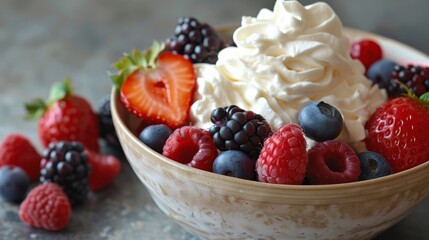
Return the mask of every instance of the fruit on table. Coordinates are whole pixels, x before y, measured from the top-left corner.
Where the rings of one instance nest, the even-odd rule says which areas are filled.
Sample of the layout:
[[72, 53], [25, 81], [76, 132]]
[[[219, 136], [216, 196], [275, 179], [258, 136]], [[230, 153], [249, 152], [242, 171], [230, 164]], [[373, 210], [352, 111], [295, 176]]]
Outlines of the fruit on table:
[[113, 65], [120, 71], [117, 75], [111, 75], [112, 80], [120, 92], [120, 100], [129, 111], [139, 117], [155, 124], [162, 123], [174, 129], [184, 125], [188, 121], [190, 104], [196, 87], [196, 79], [192, 63], [187, 59], [180, 55], [174, 54], [170, 52], [161, 52], [165, 47], [155, 42], [152, 48], [144, 54], [135, 49], [131, 55], [126, 55]]
[[113, 123], [111, 110], [110, 105], [111, 100], [110, 99], [110, 95], [106, 95], [100, 100], [97, 115], [98, 113], [99, 129], [99, 134], [100, 138], [104, 140], [108, 145], [109, 146], [115, 148], [113, 149], [122, 150], [119, 140]]
[[119, 174], [121, 170], [121, 164], [120, 160], [116, 157], [112, 155], [104, 155], [91, 151], [87, 151], [88, 158], [88, 162], [91, 168], [91, 171], [89, 177], [89, 187], [91, 191], [98, 191], [103, 189], [112, 183], [116, 178]]
[[295, 124], [289, 124], [282, 127], [265, 140], [264, 145], [258, 158], [256, 164], [256, 169], [259, 181], [278, 184], [302, 184], [305, 176], [307, 161], [306, 142], [301, 128]]
[[381, 47], [375, 40], [369, 39], [362, 39], [360, 40], [352, 43], [351, 46], [350, 50], [351, 56], [353, 59], [358, 59], [364, 66], [367, 71], [371, 65], [375, 62], [383, 57], [383, 52]]
[[79, 141], [88, 148], [94, 151], [99, 151], [99, 146], [98, 142], [99, 134], [98, 120], [96, 115], [88, 101], [84, 98], [73, 93], [70, 79], [67, 79], [63, 82], [58, 82], [52, 86], [48, 103], [41, 99], [37, 99], [30, 103], [25, 104], [28, 112], [27, 118], [32, 119], [40, 118], [38, 122], [38, 132], [40, 140], [43, 146], [46, 147], [52, 142], [65, 141]]
[[357, 154], [357, 155], [360, 161], [360, 165], [361, 173], [359, 177], [359, 181], [372, 179], [381, 177], [389, 175], [391, 172], [391, 168], [383, 156], [375, 152], [367, 151]]
[[48, 148], [44, 151], [43, 158], [41, 162], [41, 172], [40, 183], [44, 184], [45, 183], [52, 182], [61, 186], [69, 198], [72, 205], [76, 205], [82, 203], [86, 198], [89, 191], [88, 182], [90, 167], [88, 163], [88, 157], [82, 144], [78, 142], [66, 142], [62, 141], [55, 143], [51, 143]]
[[41, 156], [35, 148], [28, 138], [20, 134], [12, 133], [5, 136], [5, 137], [0, 144], [0, 167], [7, 165], [12, 165], [17, 166], [23, 169], [27, 174], [31, 181], [38, 181], [40, 174], [40, 166]]
[[246, 153], [238, 150], [230, 150], [222, 152], [218, 155], [214, 161], [213, 166], [213, 172], [220, 174], [248, 180], [255, 180], [255, 161], [249, 157]]
[[257, 157], [265, 139], [272, 133], [271, 128], [264, 118], [262, 116], [251, 111], [246, 111], [234, 105], [229, 105], [231, 106], [217, 108], [212, 111], [211, 116], [211, 122], [215, 124], [210, 127], [209, 131], [217, 147], [220, 151], [231, 150], [240, 150], [246, 153], [251, 157]]
[[51, 231], [57, 231], [66, 227], [70, 221], [72, 210], [68, 197], [58, 185], [54, 183], [45, 183], [37, 186], [31, 190], [23, 202], [20, 204], [19, 215], [22, 221], [28, 225], [33, 227], [42, 228]]
[[162, 154], [166, 157], [189, 166], [203, 170], [212, 172], [213, 168], [213, 163], [218, 154], [217, 149], [213, 142], [213, 140], [208, 131], [197, 127], [185, 126], [175, 130], [166, 141]]
[[333, 106], [322, 101], [315, 102], [311, 102], [302, 107], [298, 115], [298, 123], [307, 137], [316, 141], [321, 142], [328, 140], [332, 140], [336, 138], [340, 133], [342, 129], [343, 125], [343, 119], [341, 113]]
[[376, 152], [382, 155], [390, 165], [393, 173], [399, 172], [411, 168], [429, 160], [429, 129], [428, 125], [429, 121], [429, 113], [428, 102], [429, 94], [427, 93], [418, 98], [410, 92], [407, 96], [391, 99], [380, 107], [370, 118], [366, 123], [365, 127], [368, 132], [365, 142], [368, 150]]
[[311, 148], [308, 152], [308, 160], [307, 173], [306, 177], [310, 184], [331, 184], [353, 182], [357, 181], [361, 172], [360, 167], [360, 162], [354, 150], [347, 144], [338, 140], [330, 140], [318, 143]]
[[22, 201], [25, 197], [29, 188], [30, 184], [30, 180], [25, 171], [21, 168], [16, 166], [10, 165], [6, 165], [0, 168], [0, 195], [5, 201], [17, 203]]
[[167, 125], [163, 124], [158, 124], [154, 125], [151, 125], [144, 128], [139, 135], [139, 139], [149, 147], [159, 153], [162, 154], [163, 148], [168, 137], [172, 134], [172, 131]]
[[213, 64], [216, 63], [218, 52], [226, 46], [216, 31], [216, 30], [206, 23], [200, 23], [197, 19], [190, 17], [183, 17], [178, 19], [178, 24], [175, 29], [174, 35], [166, 40], [166, 50], [174, 53], [183, 55], [185, 58], [189, 59], [194, 63], [209, 63]]

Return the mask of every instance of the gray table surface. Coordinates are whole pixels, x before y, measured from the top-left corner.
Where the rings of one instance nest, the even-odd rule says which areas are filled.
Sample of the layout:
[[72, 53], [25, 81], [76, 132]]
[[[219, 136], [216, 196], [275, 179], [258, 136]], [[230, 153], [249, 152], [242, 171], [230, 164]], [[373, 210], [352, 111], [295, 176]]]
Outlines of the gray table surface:
[[[23, 103], [36, 97], [47, 96], [51, 84], [68, 76], [72, 77], [76, 92], [88, 98], [95, 108], [100, 98], [110, 92], [111, 84], [106, 74], [111, 68], [111, 64], [120, 57], [123, 52], [128, 52], [133, 48], [144, 49], [155, 39], [164, 40], [172, 31], [178, 17], [191, 15], [217, 26], [233, 22], [239, 23], [242, 15], [255, 15], [261, 7], [272, 8], [274, 1], [247, 0], [243, 1], [198, 1], [194, 0], [178, 1], [95, 0], [91, 1], [80, 0], [66, 1], [44, 0], [0, 0], [0, 140], [8, 133], [15, 132], [26, 134], [41, 151], [36, 130], [36, 122], [23, 121], [24, 112]], [[71, 223], [64, 231], [53, 233], [28, 227], [22, 224], [17, 214], [19, 206], [0, 201], [0, 239], [198, 239], [167, 218], [156, 206], [127, 163], [122, 155], [123, 169], [119, 177], [111, 186], [100, 192], [91, 194], [84, 206], [74, 209]], [[332, 1], [333, 6], [344, 19], [346, 25], [383, 34], [412, 45], [423, 51], [429, 52], [429, 37], [423, 33], [413, 36], [409, 34], [396, 35], [391, 20], [381, 14], [361, 20], [356, 20], [355, 10], [369, 8], [376, 11], [370, 1], [359, 1], [361, 5], [345, 4], [339, 1]], [[381, 235], [378, 239], [410, 239], [421, 240], [429, 238], [429, 225], [427, 221], [429, 214], [429, 198], [419, 206], [405, 219]], [[405, 32], [421, 30], [410, 14], [408, 19], [396, 19], [398, 27], [409, 24]], [[427, 13], [414, 5], [414, 16], [422, 16]], [[401, 6], [397, 5], [394, 9], [390, 5], [388, 11], [400, 11]], [[385, 13], [385, 8], [377, 4], [379, 13]], [[368, 19], [378, 22], [372, 25], [368, 23]]]

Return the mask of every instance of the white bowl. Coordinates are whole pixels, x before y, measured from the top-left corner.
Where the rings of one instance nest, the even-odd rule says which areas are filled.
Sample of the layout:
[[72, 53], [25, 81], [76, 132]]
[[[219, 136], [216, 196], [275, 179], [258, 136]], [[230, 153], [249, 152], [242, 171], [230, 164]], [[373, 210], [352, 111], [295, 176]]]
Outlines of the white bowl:
[[[198, 170], [168, 159], [157, 153], [139, 141], [135, 134], [139, 127], [140, 121], [129, 113], [119, 102], [117, 90], [112, 89], [112, 110], [113, 118], [118, 135], [126, 156], [136, 174], [147, 189], [156, 203], [165, 214], [191, 232], [208, 239], [363, 239], [371, 239], [402, 219], [429, 195], [429, 162], [405, 171], [377, 179], [351, 183], [313, 186], [309, 185], [278, 185], [244, 180]], [[373, 34], [346, 28], [346, 34], [353, 40], [363, 37], [369, 37], [375, 39], [380, 43], [388, 58], [401, 62], [406, 61], [429, 63], [429, 57], [414, 49], [392, 40]]]

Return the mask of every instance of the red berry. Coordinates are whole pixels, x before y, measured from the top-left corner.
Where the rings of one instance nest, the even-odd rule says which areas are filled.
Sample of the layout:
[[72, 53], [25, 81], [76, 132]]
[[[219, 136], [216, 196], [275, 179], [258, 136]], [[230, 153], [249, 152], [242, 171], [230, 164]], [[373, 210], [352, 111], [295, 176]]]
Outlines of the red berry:
[[196, 88], [196, 79], [193, 65], [191, 61], [180, 55], [169, 52], [162, 52], [158, 45], [155, 43], [153, 49], [148, 50], [150, 54], [142, 53], [136, 50], [130, 55], [128, 55], [114, 65], [119, 71], [118, 75], [111, 78], [120, 91], [120, 100], [130, 112], [141, 118], [156, 124], [161, 123], [165, 124], [173, 129], [184, 125], [188, 120], [189, 114], [189, 110], [194, 92]]
[[365, 126], [368, 133], [367, 137], [365, 141], [367, 149], [378, 153], [385, 157], [385, 158], [392, 168], [392, 172], [399, 172], [411, 168], [429, 160], [429, 108], [416, 99], [408, 97], [401, 97], [390, 100], [383, 105], [370, 117]]
[[44, 103], [42, 99], [37, 99], [33, 102], [26, 105], [28, 113], [28, 118], [36, 118], [40, 117], [38, 124], [38, 133], [41, 142], [44, 147], [48, 147], [49, 143], [63, 141], [76, 141], [80, 142], [86, 147], [94, 151], [99, 151], [98, 139], [99, 133], [98, 117], [87, 100], [80, 96], [73, 94], [70, 80], [67, 79], [54, 85], [51, 90], [51, 94], [48, 103]]
[[258, 175], [258, 180], [262, 182], [281, 184], [301, 184], [304, 180], [307, 162], [306, 143], [301, 128], [295, 124], [290, 124], [282, 127], [271, 136], [264, 141], [264, 145], [262, 149], [256, 164], [256, 168]]
[[18, 134], [8, 134], [3, 140], [0, 144], [0, 167], [7, 165], [13, 165], [21, 167], [25, 171], [29, 177], [31, 181], [38, 181], [40, 174], [40, 166], [41, 156], [29, 140], [25, 136]]
[[373, 40], [369, 39], [362, 39], [362, 40], [355, 42], [351, 45], [351, 57], [354, 59], [359, 59], [365, 67], [367, 71], [371, 65], [376, 61], [382, 58], [383, 54], [382, 49], [378, 43]]
[[61, 187], [53, 183], [48, 183], [39, 185], [29, 192], [25, 200], [20, 204], [19, 216], [23, 222], [31, 226], [41, 228], [52, 231], [57, 231], [66, 227], [70, 220], [72, 211], [71, 206], [66, 194], [63, 191]]
[[357, 181], [361, 172], [360, 167], [360, 162], [354, 150], [347, 144], [341, 141], [335, 140], [326, 141], [318, 143], [311, 148], [308, 153], [309, 160], [307, 168], [307, 178], [310, 184], [331, 184], [353, 182]]
[[91, 151], [87, 151], [89, 163], [91, 167], [91, 172], [89, 178], [89, 186], [92, 191], [98, 191], [104, 188], [113, 182], [119, 174], [121, 169], [121, 162], [115, 156], [111, 155], [102, 155]]
[[217, 149], [209, 132], [206, 130], [191, 126], [185, 126], [175, 130], [165, 143], [162, 154], [166, 157], [178, 162], [182, 163], [195, 168], [212, 172], [213, 167], [213, 163], [218, 154]]

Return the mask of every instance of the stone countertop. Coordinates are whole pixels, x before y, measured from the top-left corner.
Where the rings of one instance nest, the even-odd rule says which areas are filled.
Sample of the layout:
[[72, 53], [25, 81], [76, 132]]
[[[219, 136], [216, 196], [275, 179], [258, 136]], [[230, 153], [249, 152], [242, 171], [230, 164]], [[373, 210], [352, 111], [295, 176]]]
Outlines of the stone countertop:
[[[88, 98], [95, 108], [101, 98], [109, 93], [111, 85], [107, 72], [112, 70], [110, 65], [124, 53], [134, 48], [143, 49], [150, 45], [154, 39], [163, 40], [173, 31], [177, 18], [191, 14], [198, 18], [216, 26], [240, 21], [242, 15], [255, 15], [261, 7], [272, 8], [274, 1], [247, 0], [243, 1], [200, 1], [194, 0], [172, 1], [144, 1], [126, 0], [122, 1], [106, 0], [96, 0], [92, 1], [80, 0], [67, 1], [45, 0], [34, 1], [26, 0], [1, 0], [0, 8], [0, 140], [8, 133], [16, 132], [27, 135], [40, 150], [42, 150], [37, 138], [36, 123], [25, 121], [23, 103], [37, 97], [46, 97], [53, 82], [60, 81], [68, 76], [72, 78], [76, 92]], [[53, 233], [25, 226], [19, 219], [17, 205], [7, 203], [0, 199], [0, 239], [194, 239], [198, 239], [167, 218], [157, 207], [122, 155], [119, 155], [123, 161], [123, 169], [120, 175], [111, 186], [100, 192], [90, 194], [88, 201], [82, 206], [74, 209], [71, 223], [64, 231]], [[429, 231], [426, 224], [429, 211], [429, 198], [413, 211], [409, 216], [377, 238], [378, 240], [387, 239], [427, 239]], [[338, 0], [338, 6], [343, 14], [347, 12], [347, 7], [341, 5]], [[367, 26], [363, 26], [363, 30], [378, 30]], [[363, 7], [369, 7], [369, 1], [364, 1]], [[350, 26], [357, 26], [348, 17]], [[422, 45], [421, 50], [427, 51]]]

